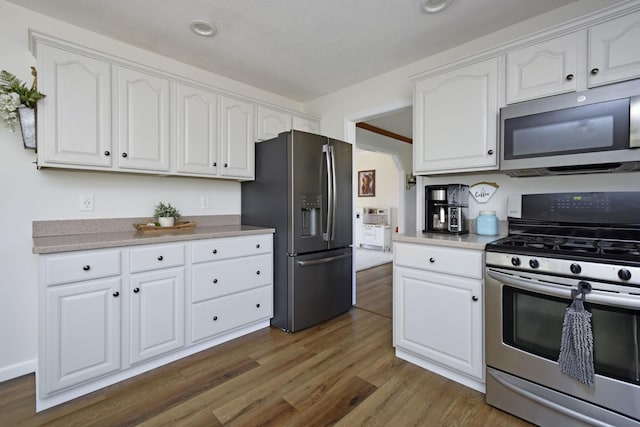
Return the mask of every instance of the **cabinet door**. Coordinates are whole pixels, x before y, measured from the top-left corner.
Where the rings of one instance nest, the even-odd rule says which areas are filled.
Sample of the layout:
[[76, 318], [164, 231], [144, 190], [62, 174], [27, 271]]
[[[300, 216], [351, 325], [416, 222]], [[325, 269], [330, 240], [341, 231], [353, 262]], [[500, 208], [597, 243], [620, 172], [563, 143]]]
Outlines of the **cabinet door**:
[[257, 106], [257, 130], [256, 141], [263, 141], [277, 137], [279, 133], [291, 130], [292, 126], [292, 118], [291, 114], [284, 112], [270, 109], [262, 106]]
[[119, 278], [112, 278], [69, 285], [50, 286], [45, 289], [45, 327], [44, 336], [45, 348], [40, 350], [45, 366], [44, 393], [47, 394], [120, 370], [120, 298], [121, 282]]
[[577, 73], [584, 70], [578, 70], [577, 58], [578, 38], [577, 32], [510, 52], [506, 55], [506, 69], [507, 87], [506, 91], [507, 103], [512, 103], [577, 90]]
[[38, 105], [38, 144], [39, 164], [44, 165], [49, 163], [58, 164], [93, 166], [109, 168], [111, 163], [111, 67], [108, 63], [66, 51], [43, 45], [38, 45], [39, 71], [39, 90], [47, 95]]
[[414, 169], [416, 174], [433, 174], [497, 169], [496, 143], [497, 139], [498, 87], [498, 58], [493, 58], [448, 73], [420, 80], [415, 83], [414, 116], [415, 141], [413, 145]]
[[394, 273], [394, 345], [447, 367], [482, 380], [484, 376], [483, 339], [482, 281], [404, 268], [395, 268]]
[[134, 364], [162, 354], [175, 349], [181, 348], [184, 344], [184, 267], [156, 272], [132, 275], [130, 282], [130, 294], [131, 298], [130, 311], [130, 362]]
[[640, 38], [640, 12], [636, 12], [601, 24], [589, 29], [589, 70], [588, 83], [589, 87], [640, 77], [640, 50], [637, 45]]
[[305, 118], [297, 116], [293, 116], [292, 125], [292, 129], [299, 130], [311, 133], [320, 134], [320, 124], [318, 121]]
[[217, 102], [218, 102], [218, 94], [179, 84], [177, 88], [177, 171], [209, 175], [217, 175], [219, 168], [218, 152], [220, 133]]
[[255, 149], [254, 145], [253, 104], [231, 97], [223, 97], [222, 100], [222, 164], [221, 175], [228, 177], [253, 179], [254, 175]]
[[155, 76], [125, 68], [114, 67], [114, 101], [116, 105], [114, 117], [114, 133], [117, 137], [118, 155], [118, 167], [125, 169], [169, 171], [169, 81]]

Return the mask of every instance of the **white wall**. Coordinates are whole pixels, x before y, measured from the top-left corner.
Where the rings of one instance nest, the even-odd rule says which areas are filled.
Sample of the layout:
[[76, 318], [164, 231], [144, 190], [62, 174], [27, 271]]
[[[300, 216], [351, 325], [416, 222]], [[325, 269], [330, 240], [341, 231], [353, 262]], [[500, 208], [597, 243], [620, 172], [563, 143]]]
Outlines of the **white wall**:
[[354, 173], [363, 170], [375, 170], [375, 197], [358, 197], [358, 192], [356, 187], [355, 196], [355, 207], [391, 208], [392, 212], [391, 223], [391, 228], [393, 231], [398, 224], [398, 211], [399, 201], [398, 182], [400, 175], [393, 159], [389, 154], [375, 152], [360, 150], [355, 151]]
[[[31, 222], [37, 220], [151, 216], [154, 204], [161, 200], [176, 205], [185, 215], [241, 214], [240, 183], [221, 180], [149, 176], [54, 170], [36, 170], [34, 163], [36, 157], [33, 151], [23, 149], [20, 134], [12, 134], [0, 124], [0, 296], [0, 381], [33, 371], [37, 350], [37, 256], [32, 254]], [[103, 37], [26, 10], [5, 1], [0, 0], [0, 35], [1, 69], [6, 69], [31, 85], [30, 66], [35, 65], [35, 60], [28, 49], [28, 32], [29, 28], [124, 58], [153, 66], [168, 72], [184, 76], [255, 99], [300, 111], [302, 107], [299, 103], [251, 87]], [[94, 194], [94, 212], [78, 212], [80, 194]], [[204, 194], [210, 199], [210, 209], [200, 209], [200, 198]]]
[[[309, 113], [321, 116], [323, 133], [336, 138], [353, 139], [352, 121], [412, 105], [413, 99], [410, 76], [441, 67], [469, 56], [478, 55], [486, 51], [513, 41], [583, 17], [609, 6], [625, 3], [630, 4], [635, 2], [613, 0], [582, 0], [499, 31], [457, 47], [344, 89], [315, 100], [305, 105]], [[640, 186], [640, 173], [578, 175], [562, 177], [514, 178], [495, 173], [467, 175], [463, 174], [420, 178], [415, 190], [417, 203], [416, 229], [421, 230], [423, 225], [419, 203], [423, 200], [423, 185], [447, 183], [473, 184], [482, 181], [496, 182], [501, 186], [494, 196], [482, 209], [494, 209], [501, 218], [506, 219], [506, 198], [508, 194], [542, 192], [639, 190]], [[468, 216], [474, 219], [480, 207], [472, 200]]]

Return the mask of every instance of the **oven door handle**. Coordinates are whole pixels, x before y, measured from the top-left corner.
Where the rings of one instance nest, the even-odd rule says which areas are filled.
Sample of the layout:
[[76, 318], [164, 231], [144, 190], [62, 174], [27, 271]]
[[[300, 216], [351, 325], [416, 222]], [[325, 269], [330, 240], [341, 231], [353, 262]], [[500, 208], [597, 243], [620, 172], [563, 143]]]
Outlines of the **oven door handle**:
[[[536, 280], [519, 278], [512, 275], [489, 269], [488, 268], [487, 274], [494, 279], [504, 284], [533, 292], [556, 296], [562, 298], [571, 299], [571, 290], [577, 288], [561, 285], [549, 285]], [[585, 302], [632, 309], [640, 309], [640, 291], [638, 295], [599, 292], [595, 289], [585, 297]]]

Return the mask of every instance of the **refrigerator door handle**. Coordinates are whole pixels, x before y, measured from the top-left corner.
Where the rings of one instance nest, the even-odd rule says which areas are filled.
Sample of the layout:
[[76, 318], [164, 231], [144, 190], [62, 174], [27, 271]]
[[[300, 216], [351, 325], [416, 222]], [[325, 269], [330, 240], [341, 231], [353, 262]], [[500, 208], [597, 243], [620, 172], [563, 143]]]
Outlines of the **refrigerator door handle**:
[[333, 145], [329, 146], [331, 159], [332, 190], [331, 209], [331, 217], [332, 219], [331, 224], [330, 239], [331, 241], [335, 240], [335, 232], [337, 197], [337, 181], [336, 177], [335, 156], [335, 151]]
[[312, 260], [304, 261], [297, 261], [298, 264], [303, 267], [308, 266], [310, 266], [332, 262], [339, 259], [347, 258], [353, 256], [350, 254], [344, 254], [340, 255]]
[[327, 241], [331, 241], [331, 232], [333, 221], [333, 209], [332, 205], [333, 201], [333, 184], [332, 165], [330, 149], [331, 147], [326, 143], [323, 147], [323, 151], [327, 173], [327, 206], [326, 211], [327, 213], [326, 230], [323, 230], [323, 240]]

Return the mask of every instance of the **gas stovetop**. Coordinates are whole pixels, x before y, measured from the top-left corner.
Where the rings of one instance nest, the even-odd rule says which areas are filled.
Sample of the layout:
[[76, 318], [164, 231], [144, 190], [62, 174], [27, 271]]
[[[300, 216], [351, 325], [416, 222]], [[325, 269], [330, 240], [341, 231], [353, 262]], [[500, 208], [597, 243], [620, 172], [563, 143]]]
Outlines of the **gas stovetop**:
[[556, 236], [516, 235], [510, 235], [487, 245], [487, 251], [529, 255], [540, 255], [553, 258], [560, 258], [572, 260], [582, 260], [618, 264], [628, 264], [640, 267], [640, 243], [636, 241]]

